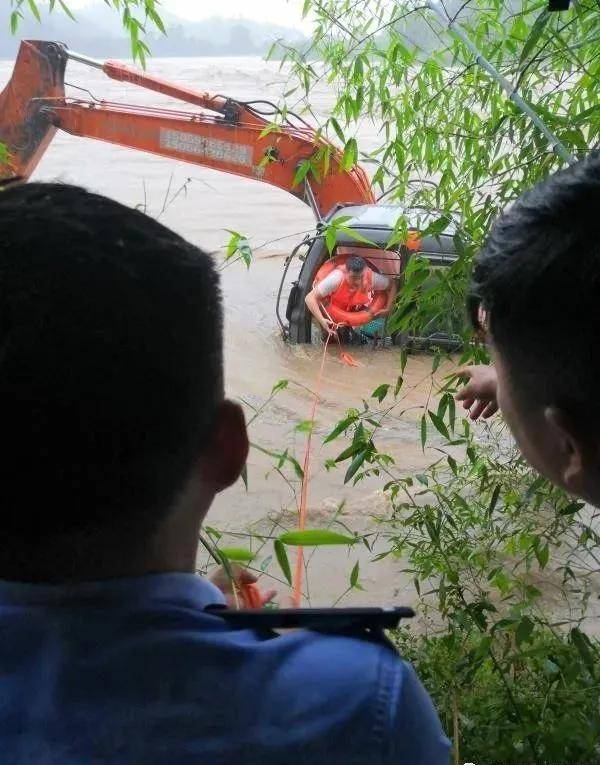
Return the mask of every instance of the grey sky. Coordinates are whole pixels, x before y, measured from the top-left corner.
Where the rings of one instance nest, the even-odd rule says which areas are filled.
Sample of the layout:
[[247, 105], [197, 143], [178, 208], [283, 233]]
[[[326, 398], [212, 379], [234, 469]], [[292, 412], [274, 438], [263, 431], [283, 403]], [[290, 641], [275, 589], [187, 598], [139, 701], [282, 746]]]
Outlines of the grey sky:
[[301, 16], [302, 0], [297, 0], [163, 0], [162, 6], [180, 15], [193, 19], [199, 19], [214, 16], [236, 17], [240, 16], [261, 21], [268, 21], [278, 24], [296, 27], [301, 24]]
[[[310, 31], [311, 27], [309, 23], [301, 18], [302, 0], [162, 0], [161, 7], [182, 17], [197, 20], [217, 16], [229, 18], [243, 17], [259, 21], [267, 21], [289, 27], [299, 28], [306, 33]], [[95, 2], [99, 4], [100, 0], [70, 0], [69, 5], [75, 8]]]

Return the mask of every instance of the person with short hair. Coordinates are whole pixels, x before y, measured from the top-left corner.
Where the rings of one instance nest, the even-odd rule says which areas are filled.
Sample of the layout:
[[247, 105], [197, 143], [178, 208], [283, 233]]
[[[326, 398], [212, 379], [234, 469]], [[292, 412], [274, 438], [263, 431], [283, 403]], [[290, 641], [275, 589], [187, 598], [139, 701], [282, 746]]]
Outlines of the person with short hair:
[[411, 667], [374, 636], [327, 635], [300, 629], [285, 635], [230, 627], [217, 610], [226, 605], [226, 594], [195, 573], [199, 530], [215, 496], [237, 480], [247, 458], [248, 442], [242, 409], [224, 396], [221, 292], [212, 258], [154, 220], [107, 198], [67, 185], [34, 183], [0, 191], [0, 417], [4, 447], [0, 468], [0, 673], [2, 680], [0, 735], [3, 765], [163, 764], [180, 765], [366, 764], [447, 765], [449, 746], [430, 700]]
[[[327, 305], [332, 304], [345, 311], [366, 311], [368, 317], [367, 322], [371, 322], [379, 317], [387, 316], [393, 306], [397, 292], [394, 280], [373, 270], [362, 256], [350, 255], [343, 264], [337, 266], [308, 293], [305, 300], [307, 307], [327, 335], [335, 334], [337, 330], [336, 324], [327, 313]], [[388, 291], [387, 305], [376, 312], [370, 309], [374, 292]]]
[[469, 366], [460, 373], [469, 380], [457, 396], [474, 419], [492, 416], [499, 407], [522, 452], [533, 467], [556, 484], [596, 506], [600, 506], [600, 457], [598, 435], [600, 420], [600, 400], [598, 394], [600, 367], [597, 344], [600, 333], [600, 174], [600, 153], [594, 155], [556, 174], [527, 191], [497, 219], [474, 265], [469, 307], [474, 326], [488, 335], [494, 366]]

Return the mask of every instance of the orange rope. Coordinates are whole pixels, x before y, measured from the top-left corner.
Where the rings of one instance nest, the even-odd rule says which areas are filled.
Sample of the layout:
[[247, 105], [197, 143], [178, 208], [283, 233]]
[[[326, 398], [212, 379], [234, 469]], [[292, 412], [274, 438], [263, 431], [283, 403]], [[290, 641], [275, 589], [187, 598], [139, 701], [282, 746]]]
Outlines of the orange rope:
[[[331, 339], [331, 334], [329, 334], [325, 343], [320, 368], [315, 385], [314, 398], [309, 419], [310, 427], [308, 434], [303, 464], [303, 472], [299, 508], [299, 518], [298, 529], [301, 531], [305, 529], [306, 521], [312, 437], [318, 403], [320, 398], [322, 379], [329, 343]], [[293, 581], [293, 593], [292, 598], [294, 607], [298, 608], [301, 604], [304, 567], [303, 549], [300, 545], [297, 549], [296, 563]], [[348, 366], [359, 366], [358, 362], [348, 353], [343, 350], [339, 338], [336, 334], [341, 361]]]
[[[312, 435], [318, 402], [320, 397], [322, 379], [328, 347], [331, 335], [328, 335], [324, 348], [321, 364], [316, 383], [311, 413], [309, 420], [310, 424], [303, 463], [303, 473], [299, 509], [299, 520], [298, 527], [300, 531], [304, 530], [306, 523], [308, 490]], [[301, 606], [304, 560], [303, 547], [299, 546], [297, 550], [296, 564], [293, 581], [293, 603], [296, 608]]]
[[[338, 345], [340, 359], [346, 366], [360, 366], [360, 364], [347, 352], [343, 350], [337, 331], [343, 324], [335, 322], [327, 310], [325, 305], [321, 304], [321, 309], [324, 314], [331, 323], [335, 329], [336, 335], [335, 335]], [[327, 343], [331, 336], [329, 334]]]

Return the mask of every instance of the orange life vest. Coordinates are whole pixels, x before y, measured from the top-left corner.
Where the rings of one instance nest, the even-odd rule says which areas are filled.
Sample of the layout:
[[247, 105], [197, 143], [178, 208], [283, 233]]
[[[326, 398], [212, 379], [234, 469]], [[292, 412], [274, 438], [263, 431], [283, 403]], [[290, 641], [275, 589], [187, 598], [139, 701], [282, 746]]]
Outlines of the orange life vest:
[[340, 285], [330, 296], [330, 303], [344, 311], [351, 311], [360, 309], [372, 303], [373, 297], [373, 272], [371, 268], [365, 267], [362, 273], [361, 285], [358, 288], [354, 289], [349, 285], [346, 278], [349, 273], [346, 264], [337, 266], [336, 270], [342, 271], [343, 275], [343, 279]]

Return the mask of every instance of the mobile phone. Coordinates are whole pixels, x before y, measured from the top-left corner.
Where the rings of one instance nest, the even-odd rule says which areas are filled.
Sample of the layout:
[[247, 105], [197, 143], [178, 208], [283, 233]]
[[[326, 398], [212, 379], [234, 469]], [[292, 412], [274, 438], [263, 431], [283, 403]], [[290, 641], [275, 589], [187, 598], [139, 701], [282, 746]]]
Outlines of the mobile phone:
[[352, 608], [332, 608], [266, 609], [260, 610], [250, 609], [232, 610], [218, 605], [208, 607], [205, 611], [225, 620], [233, 629], [264, 629], [268, 630], [302, 628], [306, 629], [330, 631], [358, 631], [374, 629], [393, 629], [398, 627], [401, 619], [414, 617], [415, 613], [411, 608], [405, 607], [380, 608], [376, 607]]

